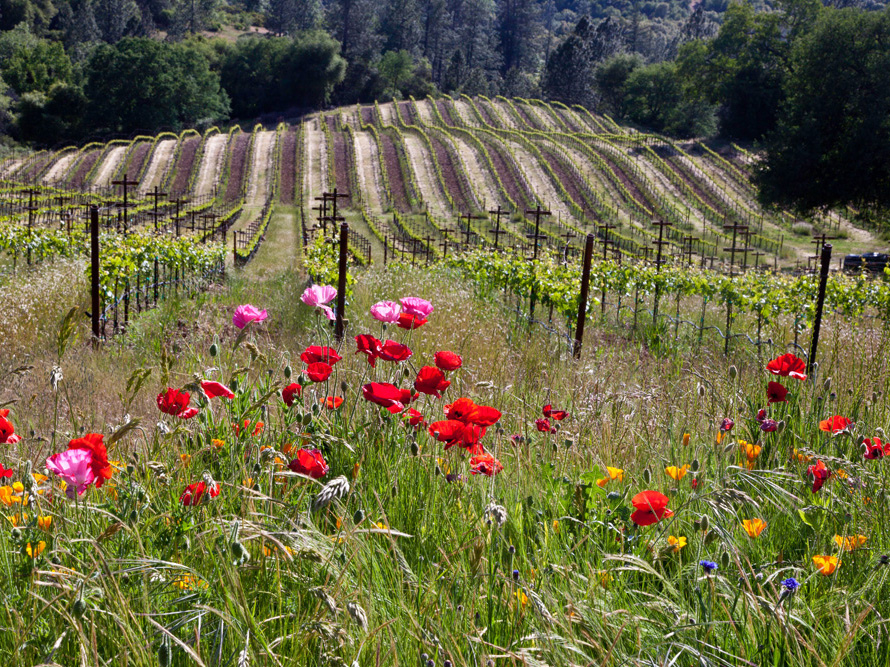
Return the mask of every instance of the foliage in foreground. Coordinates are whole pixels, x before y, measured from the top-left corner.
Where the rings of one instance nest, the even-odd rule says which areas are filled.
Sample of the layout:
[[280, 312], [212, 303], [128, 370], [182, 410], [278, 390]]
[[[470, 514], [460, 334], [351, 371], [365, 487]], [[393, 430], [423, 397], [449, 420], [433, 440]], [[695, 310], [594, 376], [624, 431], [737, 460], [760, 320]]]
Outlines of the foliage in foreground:
[[[514, 334], [503, 326], [497, 304], [424, 277], [435, 309], [419, 329], [386, 328], [366, 314], [372, 300], [402, 296], [411, 276], [391, 268], [394, 276], [358, 284], [351, 306], [353, 335], [376, 334], [382, 347], [348, 338], [336, 356], [323, 349], [286, 350], [272, 337], [279, 314], [241, 308], [232, 326], [215, 320], [219, 338], [212, 348], [166, 348], [130, 376], [119, 423], [107, 426], [82, 417], [93, 397], [73, 395], [67, 379], [54, 376], [54, 419], [27, 414], [25, 400], [8, 406], [10, 424], [40, 423], [38, 432], [5, 429], [3, 465], [9, 472], [0, 494], [9, 520], [0, 531], [4, 605], [0, 644], [13, 663], [222, 664], [245, 657], [255, 664], [419, 664], [423, 653], [437, 665], [530, 664], [884, 664], [887, 660], [886, 463], [874, 450], [887, 414], [882, 363], [871, 377], [849, 377], [841, 367], [801, 381], [793, 359], [766, 369], [712, 369], [699, 379], [666, 363], [656, 369], [643, 392], [624, 390], [601, 349], [574, 371], [535, 336], [536, 366], [516, 367], [503, 341], [494, 353], [466, 340], [468, 334], [489, 347]], [[464, 395], [503, 414], [494, 423], [443, 452], [443, 426], [415, 428], [407, 417], [365, 400], [370, 382], [416, 388], [422, 365], [454, 367], [453, 357], [435, 358], [427, 337], [445, 340], [464, 357], [460, 368], [441, 372], [452, 385], [410, 403], [428, 422], [443, 422], [445, 407]], [[90, 432], [102, 431], [110, 453], [111, 479], [70, 498], [44, 462]], [[308, 345], [331, 345], [325, 316], [305, 313], [303, 338]], [[490, 478], [473, 458], [478, 443], [505, 467]], [[73, 344], [70, 325], [60, 334], [56, 361], [65, 372]], [[667, 507], [640, 507], [636, 494], [647, 489], [664, 495]], [[668, 376], [657, 404], [647, 395], [661, 372]], [[186, 405], [168, 399], [167, 387], [191, 393]], [[375, 320], [398, 317], [395, 306], [377, 306]], [[139, 396], [159, 394], [157, 408], [148, 409]], [[308, 300], [320, 306], [332, 299], [329, 289]], [[316, 448], [328, 470], [304, 458]]]

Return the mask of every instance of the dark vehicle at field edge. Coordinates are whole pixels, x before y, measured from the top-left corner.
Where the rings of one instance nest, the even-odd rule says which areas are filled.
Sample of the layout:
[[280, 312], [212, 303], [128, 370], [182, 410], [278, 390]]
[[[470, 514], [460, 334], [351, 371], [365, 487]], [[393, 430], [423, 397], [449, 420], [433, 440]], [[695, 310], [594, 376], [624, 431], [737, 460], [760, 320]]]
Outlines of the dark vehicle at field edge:
[[844, 257], [842, 267], [845, 272], [857, 272], [863, 270], [873, 273], [881, 273], [887, 267], [890, 262], [890, 255], [883, 253], [870, 252], [861, 255], [853, 254], [849, 254]]

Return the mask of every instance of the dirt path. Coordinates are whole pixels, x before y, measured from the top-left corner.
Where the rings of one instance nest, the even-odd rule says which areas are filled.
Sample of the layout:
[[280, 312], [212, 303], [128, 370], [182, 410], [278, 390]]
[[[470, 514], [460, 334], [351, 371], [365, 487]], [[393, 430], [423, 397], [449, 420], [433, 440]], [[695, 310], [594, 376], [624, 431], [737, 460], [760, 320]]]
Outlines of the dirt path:
[[221, 172], [228, 135], [219, 133], [207, 138], [195, 186], [195, 195], [207, 195], [212, 192], [218, 176]]
[[305, 124], [305, 170], [304, 179], [307, 200], [311, 202], [325, 191], [327, 183], [327, 149], [324, 134], [320, 128], [318, 118], [313, 118]]
[[410, 133], [405, 133], [403, 137], [407, 155], [415, 176], [416, 181], [421, 192], [421, 196], [433, 215], [439, 217], [451, 216], [450, 206], [441, 192], [432, 163], [432, 159], [420, 138]]
[[248, 180], [246, 201], [247, 205], [257, 205], [262, 206], [268, 198], [270, 187], [269, 173], [274, 163], [274, 152], [277, 135], [275, 131], [259, 131], [254, 140], [250, 169], [248, 173]]
[[479, 127], [480, 125], [475, 112], [466, 100], [460, 99], [456, 99], [453, 104], [454, 106], [455, 112], [467, 126], [474, 127]]
[[378, 148], [369, 132], [355, 131], [355, 139], [354, 152], [356, 163], [356, 168], [362, 193], [362, 200], [370, 213], [377, 215], [383, 214], [385, 197], [382, 191], [382, 179], [379, 166]]
[[119, 166], [129, 146], [114, 146], [108, 153], [96, 172], [96, 176], [92, 184], [99, 186], [107, 186], [114, 177]]
[[438, 124], [437, 120], [431, 108], [431, 102], [426, 99], [415, 101], [415, 106], [418, 112], [420, 125], [421, 124], [429, 126], [433, 126]]
[[298, 212], [296, 207], [279, 205], [271, 217], [265, 237], [256, 254], [244, 270], [244, 274], [252, 279], [261, 280], [275, 277], [283, 272], [299, 270], [302, 251], [302, 236]]
[[527, 149], [515, 142], [510, 142], [510, 147], [520, 169], [523, 173], [532, 190], [543, 205], [547, 206], [554, 216], [575, 224], [579, 223], [571, 212], [566, 203], [557, 191], [551, 180], [538, 161]]
[[523, 123], [521, 124], [512, 110], [503, 102], [499, 100], [491, 100], [491, 106], [496, 112], [496, 117], [505, 125], [506, 129], [517, 130], [527, 130], [531, 129]]
[[4, 162], [3, 165], [2, 170], [0, 170], [0, 177], [6, 178], [17, 170], [23, 165], [27, 158], [13, 158]]
[[160, 179], [172, 157], [177, 143], [176, 139], [167, 139], [159, 142], [156, 147], [142, 181], [139, 186], [139, 191], [147, 191], [152, 189], [156, 185], [160, 186]]
[[57, 183], [63, 180], [79, 153], [76, 151], [72, 151], [59, 158], [45, 174], [42, 181], [47, 184]]
[[488, 167], [479, 154], [466, 139], [457, 133], [450, 135], [469, 180], [484, 208], [497, 203], [502, 203], [497, 184]]
[[397, 123], [394, 110], [391, 103], [379, 105], [380, 117], [383, 125], [396, 125]]

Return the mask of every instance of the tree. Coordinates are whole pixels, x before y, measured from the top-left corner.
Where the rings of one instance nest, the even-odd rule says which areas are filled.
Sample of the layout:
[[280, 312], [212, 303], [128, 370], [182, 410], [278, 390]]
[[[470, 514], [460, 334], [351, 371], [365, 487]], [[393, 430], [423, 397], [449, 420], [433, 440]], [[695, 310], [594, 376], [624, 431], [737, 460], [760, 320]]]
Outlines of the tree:
[[208, 28], [214, 20], [216, 12], [219, 6], [219, 0], [178, 0], [174, 6], [174, 10], [169, 32], [176, 37], [181, 37], [187, 34], [196, 34]]
[[386, 0], [381, 10], [380, 31], [384, 41], [383, 48], [389, 51], [404, 51], [414, 52], [419, 44], [422, 32], [420, 22], [420, 14], [415, 0]]
[[76, 141], [83, 135], [82, 120], [87, 109], [87, 100], [81, 88], [70, 84], [58, 83], [51, 88], [47, 94], [37, 92], [25, 94], [19, 102], [17, 110], [19, 132], [23, 140], [45, 146], [52, 146], [65, 141]]
[[414, 61], [410, 53], [406, 50], [396, 51], [388, 51], [384, 53], [377, 65], [380, 75], [393, 91], [400, 91], [402, 83], [411, 75], [414, 65]]
[[793, 207], [804, 214], [818, 208], [838, 207], [851, 204], [861, 208], [890, 209], [890, 47], [890, 12], [862, 12], [854, 10], [827, 10], [821, 14], [812, 31], [798, 40], [794, 49], [790, 74], [784, 88], [787, 97], [775, 131], [769, 134], [765, 143], [766, 158], [757, 176], [761, 198], [766, 203]]
[[280, 72], [280, 83], [283, 101], [289, 106], [318, 107], [328, 103], [335, 86], [344, 80], [346, 69], [346, 61], [340, 54], [340, 47], [336, 40], [326, 33], [318, 31], [301, 34], [299, 38], [293, 41], [284, 58]]
[[241, 37], [224, 53], [220, 67], [221, 84], [231, 100], [232, 113], [235, 118], [248, 118], [281, 106], [282, 102], [279, 87], [279, 76], [282, 62], [291, 43], [289, 38], [265, 38], [260, 36], [250, 35]]
[[211, 71], [206, 56], [195, 46], [188, 44], [163, 43], [143, 38], [126, 38], [114, 45], [101, 45], [94, 52], [85, 68], [88, 83], [85, 89], [89, 99], [88, 117], [92, 126], [114, 132], [155, 131], [162, 127], [178, 128], [225, 118], [229, 110], [229, 99], [221, 88], [218, 74]]
[[29, 32], [26, 27], [22, 27], [15, 30], [6, 32], [0, 35], [0, 75], [6, 83], [10, 87], [19, 95], [35, 92], [47, 93], [51, 86], [59, 82], [70, 82], [72, 75], [72, 65], [61, 43], [38, 38]]
[[321, 17], [321, 6], [319, 0], [269, 0], [265, 26], [275, 34], [280, 35], [292, 35], [300, 31], [313, 30], [318, 27]]
[[601, 110], [617, 118], [625, 118], [627, 110], [625, 103], [627, 81], [631, 73], [643, 65], [643, 59], [637, 54], [618, 54], [604, 62], [595, 71], [596, 91], [599, 98]]
[[45, 35], [58, 11], [52, 0], [0, 0], [0, 31], [8, 31], [20, 26], [24, 27], [35, 34], [41, 36]]
[[136, 33], [141, 19], [141, 13], [134, 0], [94, 0], [91, 4], [96, 23], [102, 39], [109, 43], [115, 43], [125, 36], [131, 36]]
[[538, 37], [541, 32], [539, 22], [539, 9], [534, 0], [500, 0], [498, 16], [498, 29], [502, 59], [502, 72], [506, 77], [511, 70], [516, 71], [509, 76], [514, 77], [523, 71], [530, 70], [536, 58]]
[[586, 17], [582, 17], [571, 34], [556, 48], [547, 63], [542, 87], [545, 95], [551, 99], [558, 100], [568, 104], [590, 105], [593, 100], [593, 64], [591, 58], [591, 49], [593, 34], [593, 29]]
[[628, 117], [634, 122], [660, 132], [677, 136], [699, 136], [711, 134], [715, 130], [713, 108], [696, 100], [686, 98], [674, 63], [665, 62], [637, 68], [629, 74], [625, 88], [625, 100]]

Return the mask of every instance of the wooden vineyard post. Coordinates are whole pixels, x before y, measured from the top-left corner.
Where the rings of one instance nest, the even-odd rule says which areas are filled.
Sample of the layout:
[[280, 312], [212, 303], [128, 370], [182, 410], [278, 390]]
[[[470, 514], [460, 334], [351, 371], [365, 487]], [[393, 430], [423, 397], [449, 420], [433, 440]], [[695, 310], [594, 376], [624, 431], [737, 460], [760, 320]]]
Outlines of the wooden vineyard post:
[[[616, 226], [608, 224], [598, 226], [598, 231], [602, 234], [603, 248], [603, 253], [602, 262], [606, 261], [610, 241], [608, 236], [609, 230], [614, 229]], [[602, 316], [605, 316], [606, 304], [606, 288], [604, 280], [601, 297], [601, 312]]]
[[123, 193], [123, 203], [117, 205], [119, 211], [119, 215], [123, 215], [124, 229], [125, 233], [128, 229], [127, 218], [127, 210], [132, 206], [128, 201], [128, 197], [129, 187], [132, 186], [138, 185], [138, 182], [129, 180], [127, 174], [125, 174], [124, 179], [117, 181], [112, 181], [112, 185], [118, 185], [122, 186]]
[[583, 263], [581, 289], [579, 299], [579, 306], [575, 330], [575, 335], [573, 351], [573, 355], [574, 359], [580, 359], [585, 324], [592, 256], [594, 238], [594, 234], [588, 234], [586, 240]]
[[147, 196], [152, 197], [154, 201], [153, 204], [153, 210], [152, 215], [154, 222], [154, 231], [158, 232], [158, 222], [159, 214], [158, 210], [159, 198], [167, 196], [167, 193], [159, 191], [159, 187], [155, 185], [153, 191], [147, 193]]
[[100, 260], [99, 251], [99, 223], [98, 206], [94, 205], [90, 207], [91, 270], [91, 323], [94, 348], [98, 346], [98, 342], [100, 338], [100, 302], [99, 279]]
[[473, 234], [471, 227], [472, 220], [482, 220], [486, 219], [485, 216], [473, 216], [470, 212], [465, 216], [458, 216], [458, 224], [462, 220], [466, 220], [467, 226], [465, 232], [466, 237], [465, 240], [465, 246], [469, 247], [471, 235]]
[[[723, 230], [730, 230], [733, 232], [732, 245], [730, 248], [724, 248], [724, 251], [730, 252], [730, 271], [729, 275], [731, 281], [734, 276], [735, 256], [740, 251], [737, 247], [737, 233], [740, 231], [746, 232], [748, 228], [744, 225], [736, 225], [725, 225]], [[725, 334], [724, 355], [728, 356], [729, 347], [732, 307], [731, 300], [727, 302], [727, 308]]]
[[497, 210], [490, 210], [488, 214], [494, 215], [496, 221], [495, 223], [496, 227], [494, 231], [490, 232], [494, 237], [494, 250], [498, 250], [499, 240], [501, 234], [506, 234], [507, 230], [501, 230], [501, 219], [502, 215], [506, 215], [510, 212], [503, 210], [499, 204]]
[[543, 210], [540, 205], [537, 205], [535, 210], [527, 210], [526, 215], [534, 215], [535, 219], [535, 230], [533, 235], [526, 235], [527, 237], [532, 239], [534, 244], [532, 261], [536, 261], [538, 254], [538, 239], [547, 238], [539, 233], [540, 224], [542, 215], [553, 215], [549, 210]]
[[[663, 246], [669, 244], [663, 238], [665, 227], [670, 227], [673, 223], [655, 220], [652, 224], [658, 227], [659, 231], [659, 240], [651, 242], [657, 246], [656, 269], [657, 274], [660, 274], [663, 261]], [[656, 283], [654, 298], [653, 317], [653, 326], [657, 326], [658, 311], [660, 295], [660, 285]]]
[[807, 370], [808, 375], [813, 372], [817, 351], [823, 313], [824, 302], [826, 294], [826, 287], [832, 251], [832, 244], [826, 243], [822, 245], [821, 256], [821, 266], [816, 310], [810, 354], [808, 359]]
[[338, 343], [342, 342], [344, 334], [344, 317], [347, 270], [348, 224], [344, 221], [340, 227], [340, 239], [338, 271], [338, 287], [336, 303], [335, 338]]
[[188, 203], [188, 200], [179, 198], [171, 202], [175, 205], [175, 233], [176, 237], [180, 237], [180, 207], [184, 204]]
[[27, 250], [27, 264], [31, 266], [32, 257], [30, 243], [32, 236], [32, 231], [34, 220], [34, 212], [39, 209], [34, 204], [34, 195], [38, 193], [38, 191], [34, 189], [30, 189], [26, 191], [29, 197], [29, 203], [27, 208], [28, 214], [28, 234], [29, 242]]

